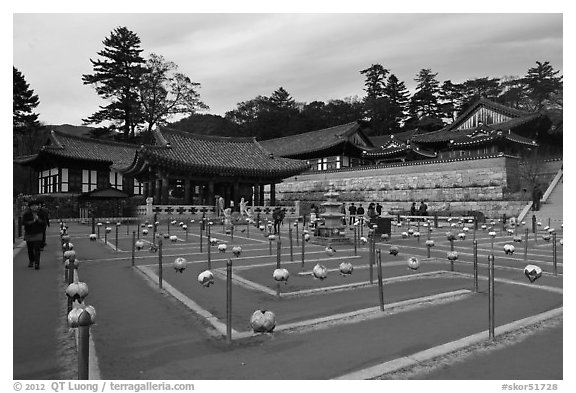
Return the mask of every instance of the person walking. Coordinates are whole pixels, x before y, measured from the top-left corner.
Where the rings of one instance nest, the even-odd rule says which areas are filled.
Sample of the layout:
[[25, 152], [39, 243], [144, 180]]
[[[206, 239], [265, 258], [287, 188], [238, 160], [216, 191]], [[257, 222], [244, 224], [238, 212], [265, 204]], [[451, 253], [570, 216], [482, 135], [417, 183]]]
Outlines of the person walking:
[[283, 217], [281, 208], [278, 206], [276, 206], [273, 211], [272, 217], [274, 222], [274, 234], [278, 234], [280, 231], [280, 227]]
[[43, 234], [44, 233], [46, 224], [42, 217], [42, 214], [39, 213], [40, 205], [37, 200], [31, 200], [28, 204], [28, 208], [23, 215], [22, 220], [25, 230], [24, 240], [26, 241], [28, 253], [29, 261], [28, 267], [33, 267], [37, 270], [39, 269], [41, 249]]
[[533, 203], [532, 210], [537, 212], [540, 208], [540, 201], [543, 195], [542, 191], [540, 188], [539, 184], [536, 184], [533, 189], [532, 194]]
[[47, 227], [49, 227], [50, 226], [48, 209], [45, 207], [44, 203], [41, 203], [40, 206], [38, 213], [39, 215], [45, 223], [43, 233], [41, 248], [42, 251], [46, 245], [46, 233]]
[[350, 217], [349, 218], [349, 225], [353, 225], [355, 218], [355, 217], [357, 213], [357, 209], [354, 203], [351, 203], [351, 204], [348, 209]]

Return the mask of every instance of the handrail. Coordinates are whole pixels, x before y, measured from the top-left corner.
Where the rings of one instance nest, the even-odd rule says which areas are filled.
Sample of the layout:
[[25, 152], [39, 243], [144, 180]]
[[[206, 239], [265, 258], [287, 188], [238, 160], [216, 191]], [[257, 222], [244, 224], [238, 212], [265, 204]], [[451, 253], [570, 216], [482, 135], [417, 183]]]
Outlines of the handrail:
[[541, 200], [542, 203], [545, 203], [556, 186], [560, 179], [563, 175], [563, 170], [561, 167], [560, 169], [550, 184], [543, 196]]

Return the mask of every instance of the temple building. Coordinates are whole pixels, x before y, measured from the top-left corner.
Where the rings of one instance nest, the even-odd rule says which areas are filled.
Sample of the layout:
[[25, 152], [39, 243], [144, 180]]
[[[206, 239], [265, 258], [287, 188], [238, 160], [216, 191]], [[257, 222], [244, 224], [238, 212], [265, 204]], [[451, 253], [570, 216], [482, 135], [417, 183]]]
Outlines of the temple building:
[[270, 206], [275, 204], [275, 185], [284, 179], [298, 174], [308, 169], [307, 162], [280, 157], [269, 151], [253, 138], [238, 138], [196, 135], [188, 132], [163, 127], [154, 131], [154, 146], [143, 146], [137, 150], [132, 163], [121, 171], [126, 176], [132, 177], [144, 184], [144, 196], [154, 197], [154, 204], [213, 205], [216, 196], [223, 197], [228, 207], [231, 201], [236, 208], [242, 198], [253, 206], [264, 205], [264, 187], [269, 189]]
[[520, 156], [524, 150], [538, 147], [537, 141], [538, 133], [550, 126], [550, 122], [545, 114], [540, 112], [534, 113], [525, 112], [502, 105], [486, 99], [480, 99], [463, 113], [451, 124], [437, 131], [414, 135], [410, 140], [410, 143], [424, 149], [436, 151], [439, 159], [447, 159], [461, 157], [470, 157], [502, 154]]
[[375, 147], [365, 132], [369, 128], [365, 121], [357, 121], [342, 125], [285, 137], [261, 141], [261, 145], [268, 150], [281, 157], [305, 160], [310, 166], [310, 171], [319, 171], [359, 166], [371, 163], [363, 157], [363, 152], [367, 149]]
[[124, 175], [120, 170], [131, 164], [138, 146], [71, 135], [56, 131], [51, 131], [47, 141], [37, 154], [14, 158], [15, 163], [33, 168], [38, 173], [36, 194], [96, 194], [105, 190], [109, 195], [116, 194], [125, 197], [135, 195], [141, 195], [143, 191], [141, 183], [133, 177]]
[[437, 153], [431, 150], [425, 149], [410, 143], [410, 138], [417, 134], [418, 130], [413, 130], [391, 135], [378, 136], [370, 138], [375, 147], [371, 148], [366, 148], [363, 152], [363, 158], [367, 161], [369, 160], [373, 165], [377, 165], [396, 162], [402, 162], [426, 159], [432, 159], [437, 157]]

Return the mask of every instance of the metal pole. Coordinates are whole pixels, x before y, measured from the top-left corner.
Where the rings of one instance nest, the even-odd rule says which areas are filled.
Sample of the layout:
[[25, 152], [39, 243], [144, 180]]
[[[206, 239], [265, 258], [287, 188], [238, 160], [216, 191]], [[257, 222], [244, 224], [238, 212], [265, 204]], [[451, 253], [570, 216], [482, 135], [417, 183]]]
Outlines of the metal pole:
[[477, 240], [473, 240], [473, 265], [474, 285], [474, 292], [478, 294], [478, 244]]
[[383, 286], [382, 273], [381, 254], [381, 250], [379, 249], [377, 250], [378, 256], [377, 262], [378, 272], [378, 277], [379, 293], [379, 297], [380, 307], [381, 311], [384, 311], [384, 301]]
[[494, 313], [495, 302], [494, 279], [494, 255], [492, 254], [488, 256], [489, 268], [489, 339], [494, 340], [495, 335], [494, 332], [495, 328]]
[[298, 246], [299, 244], [299, 239], [298, 218], [297, 218], [295, 222], [296, 224], [296, 242]]
[[208, 234], [207, 239], [207, 258], [208, 270], [212, 269], [211, 268], [211, 246], [210, 239], [211, 233], [210, 224], [208, 224], [207, 227]]
[[305, 235], [303, 232], [302, 236], [302, 240], [301, 257], [301, 270], [304, 270], [305, 258]]
[[232, 341], [232, 260], [229, 258], [226, 265], [227, 269], [227, 284], [226, 305], [226, 340], [229, 345]]
[[292, 229], [290, 226], [288, 230], [289, 236], [290, 254], [290, 261], [292, 262], [294, 261], [293, 254], [293, 246], [292, 233]]
[[281, 265], [281, 242], [279, 238], [277, 240], [277, 269], [280, 269]]
[[132, 242], [132, 259], [131, 261], [133, 267], [135, 264], [135, 249], [136, 235], [136, 231], [133, 231]]
[[374, 238], [373, 236], [370, 240], [369, 255], [369, 268], [370, 280], [370, 284], [373, 284], [373, 268], [375, 256], [375, 251], [376, 253], [375, 246]]
[[95, 218], [92, 214], [91, 227], [92, 225], [91, 232], [93, 235], [95, 232]]
[[234, 240], [234, 226], [232, 223], [231, 228], [231, 241], [233, 244]]
[[[64, 267], [67, 272], [67, 278], [66, 276], [67, 284], [69, 285], [73, 283], [74, 276], [74, 272], [73, 267], [72, 269], [73, 264], [70, 260], [69, 263], [68, 267]], [[68, 313], [72, 310], [73, 306], [73, 299], [70, 297], [68, 297], [67, 308], [67, 313]]]
[[104, 241], [105, 245], [107, 245], [107, 234], [108, 232], [105, 228]]
[[118, 251], [118, 225], [116, 225], [115, 238], [115, 250], [117, 254]]
[[162, 288], [163, 277], [162, 275], [163, 271], [162, 258], [162, 239], [159, 239], [158, 244], [158, 253], [159, 273], [158, 275], [159, 279], [159, 287]]
[[270, 237], [271, 236], [270, 234], [268, 235], [269, 239], [269, 255], [272, 255], [272, 241]]
[[78, 321], [79, 324], [78, 329], [78, 380], [89, 380], [89, 331], [91, 320], [91, 316], [87, 311], [83, 311], [80, 315]]
[[354, 254], [356, 257], [357, 253], [357, 225], [354, 225]]
[[552, 239], [553, 245], [552, 243], [553, 257], [553, 272], [556, 277], [557, 275], [557, 255], [556, 236], [556, 232], [553, 232], [552, 235]]
[[451, 238], [450, 241], [450, 250], [453, 251], [454, 251], [454, 239]]
[[100, 238], [100, 226], [98, 226], [97, 229], [97, 236], [99, 240]]
[[169, 217], [167, 223], [167, 230], [169, 236], [170, 234], [171, 218], [172, 217]]
[[525, 230], [524, 254], [524, 261], [527, 261], [528, 243], [529, 230], [527, 227]]
[[200, 251], [202, 254], [203, 250], [202, 251], [203, 243], [203, 238], [202, 240], [203, 234], [203, 223], [201, 223], [199, 227], [200, 229], [200, 238], [199, 236], [200, 244]]

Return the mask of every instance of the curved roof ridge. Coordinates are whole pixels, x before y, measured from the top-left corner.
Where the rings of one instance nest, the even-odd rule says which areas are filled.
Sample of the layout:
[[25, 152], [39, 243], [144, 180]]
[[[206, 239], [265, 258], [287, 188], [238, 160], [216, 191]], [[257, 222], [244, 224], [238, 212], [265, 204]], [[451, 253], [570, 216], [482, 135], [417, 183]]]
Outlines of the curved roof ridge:
[[201, 140], [214, 141], [234, 142], [241, 143], [249, 143], [253, 142], [253, 137], [234, 137], [226, 136], [208, 135], [198, 134], [178, 129], [161, 126], [162, 132], [166, 131], [170, 133], [176, 134], [187, 137]]
[[[277, 141], [285, 140], [291, 138], [300, 137], [320, 132], [320, 131], [325, 132], [327, 132], [332, 129], [339, 128], [345, 128], [346, 126], [359, 125], [357, 121], [353, 121], [348, 123], [337, 125], [331, 127], [325, 128], [309, 131], [303, 133], [295, 134], [277, 138], [273, 138], [266, 140], [262, 140], [264, 141], [268, 141], [272, 140]], [[344, 134], [351, 131], [348, 127], [342, 131], [342, 134]]]
[[125, 142], [119, 142], [110, 140], [102, 139], [91, 138], [83, 136], [76, 135], [70, 134], [60, 131], [55, 130], [51, 130], [51, 134], [54, 138], [54, 141], [58, 143], [59, 147], [64, 147], [65, 145], [59, 138], [69, 138], [77, 140], [85, 141], [93, 143], [98, 143], [102, 144], [115, 146], [120, 147], [128, 147], [139, 148], [140, 145], [133, 144]]

